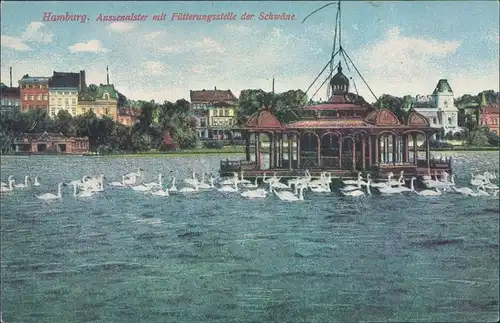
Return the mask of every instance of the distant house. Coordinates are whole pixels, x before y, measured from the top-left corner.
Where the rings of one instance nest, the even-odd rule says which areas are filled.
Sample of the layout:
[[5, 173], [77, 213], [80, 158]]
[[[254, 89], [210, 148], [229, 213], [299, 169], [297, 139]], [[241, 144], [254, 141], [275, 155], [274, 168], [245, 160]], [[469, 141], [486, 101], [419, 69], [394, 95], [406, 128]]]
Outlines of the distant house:
[[500, 104], [496, 103], [493, 103], [486, 106], [480, 107], [480, 119], [479, 124], [487, 127], [493, 132], [500, 136], [499, 125]]
[[204, 139], [229, 139], [238, 135], [238, 131], [236, 125], [236, 111], [238, 104], [238, 98], [229, 90], [219, 90], [215, 87], [214, 90], [202, 90], [190, 91], [191, 109], [191, 113], [196, 120], [196, 126], [199, 138]]
[[85, 71], [81, 70], [79, 73], [63, 72], [58, 72], [54, 71], [52, 76], [49, 81], [49, 113], [51, 117], [55, 117], [59, 112], [64, 110], [69, 112], [72, 116], [76, 116], [78, 112], [78, 95], [86, 88], [85, 83]]
[[25, 112], [34, 109], [42, 109], [48, 113], [49, 101], [49, 77], [31, 77], [28, 75], [24, 75], [22, 79], [19, 81], [21, 106], [21, 111]]
[[105, 85], [101, 84], [95, 87], [91, 85], [80, 94], [78, 101], [78, 114], [83, 114], [89, 111], [93, 111], [98, 117], [108, 116], [114, 120], [118, 120], [118, 94], [113, 85], [111, 84]]
[[78, 154], [89, 153], [89, 137], [67, 137], [60, 133], [49, 133], [45, 132], [43, 133], [24, 133], [21, 137], [14, 141], [13, 146], [15, 152], [36, 153], [57, 153]]
[[19, 110], [20, 108], [20, 88], [18, 87], [9, 87], [2, 83], [0, 83], [1, 101], [0, 112], [4, 112], [11, 111], [15, 109]]

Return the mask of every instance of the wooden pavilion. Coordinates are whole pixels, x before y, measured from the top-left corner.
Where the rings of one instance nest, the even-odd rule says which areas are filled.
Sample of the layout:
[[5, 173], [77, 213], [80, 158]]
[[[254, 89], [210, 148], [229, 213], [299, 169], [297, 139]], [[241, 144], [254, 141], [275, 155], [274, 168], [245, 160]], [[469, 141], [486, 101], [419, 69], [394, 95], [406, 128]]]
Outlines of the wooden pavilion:
[[301, 176], [307, 170], [316, 175], [323, 171], [331, 172], [333, 176], [355, 177], [358, 172], [369, 172], [374, 177], [386, 176], [388, 172], [398, 173], [403, 170], [406, 176], [417, 176], [444, 171], [451, 173], [451, 159], [439, 160], [432, 159], [430, 155], [429, 140], [438, 130], [431, 127], [428, 118], [413, 110], [405, 120], [401, 120], [389, 109], [375, 109], [360, 96], [349, 92], [349, 80], [342, 72], [342, 68], [339, 63], [336, 75], [331, 78], [330, 83], [332, 95], [327, 102], [303, 107], [303, 117], [298, 121], [282, 125], [270, 110], [263, 110], [249, 120], [243, 129], [246, 140], [246, 159], [242, 161], [220, 161], [220, 176], [231, 176], [233, 172], [244, 171], [247, 177], [262, 176], [264, 172], [275, 173], [283, 177]]

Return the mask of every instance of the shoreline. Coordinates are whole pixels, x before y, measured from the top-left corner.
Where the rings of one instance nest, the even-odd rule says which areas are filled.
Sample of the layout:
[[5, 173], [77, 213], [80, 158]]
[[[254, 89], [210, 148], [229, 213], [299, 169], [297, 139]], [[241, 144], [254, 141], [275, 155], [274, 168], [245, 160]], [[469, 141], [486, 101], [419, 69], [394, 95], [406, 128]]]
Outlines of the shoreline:
[[[181, 157], [204, 156], [231, 155], [244, 155], [245, 151], [244, 147], [228, 147], [226, 148], [218, 149], [200, 148], [190, 149], [168, 152], [156, 152], [156, 151], [137, 153], [116, 153], [100, 155], [90, 153], [88, 154], [53, 154], [35, 153], [31, 154], [27, 153], [11, 154], [1, 154], [0, 157], [15, 156], [67, 156], [111, 158], [146, 157]], [[431, 152], [442, 152], [446, 151], [459, 152], [466, 152], [470, 151], [472, 152], [499, 151], [500, 147], [463, 147], [459, 148], [437, 148], [431, 149]]]

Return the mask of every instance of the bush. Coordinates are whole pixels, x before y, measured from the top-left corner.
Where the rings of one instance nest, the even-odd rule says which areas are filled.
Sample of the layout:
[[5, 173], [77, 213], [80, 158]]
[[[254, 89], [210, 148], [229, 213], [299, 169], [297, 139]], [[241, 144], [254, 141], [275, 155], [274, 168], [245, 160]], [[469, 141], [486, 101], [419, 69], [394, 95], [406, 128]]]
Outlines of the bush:
[[224, 143], [218, 140], [209, 140], [211, 141], [206, 141], [203, 143], [203, 147], [205, 148], [214, 149], [221, 149], [224, 147]]

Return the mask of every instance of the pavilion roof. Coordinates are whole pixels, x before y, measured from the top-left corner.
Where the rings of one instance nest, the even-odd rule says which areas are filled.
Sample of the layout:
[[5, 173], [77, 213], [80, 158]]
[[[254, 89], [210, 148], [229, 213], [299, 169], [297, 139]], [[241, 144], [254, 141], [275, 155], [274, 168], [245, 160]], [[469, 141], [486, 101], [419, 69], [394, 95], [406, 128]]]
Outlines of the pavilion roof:
[[320, 119], [318, 120], [303, 120], [284, 125], [283, 128], [286, 129], [292, 129], [315, 128], [370, 128], [374, 126], [366, 122], [362, 119]]

